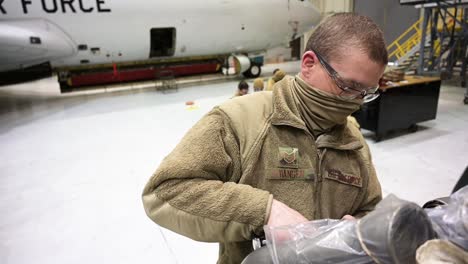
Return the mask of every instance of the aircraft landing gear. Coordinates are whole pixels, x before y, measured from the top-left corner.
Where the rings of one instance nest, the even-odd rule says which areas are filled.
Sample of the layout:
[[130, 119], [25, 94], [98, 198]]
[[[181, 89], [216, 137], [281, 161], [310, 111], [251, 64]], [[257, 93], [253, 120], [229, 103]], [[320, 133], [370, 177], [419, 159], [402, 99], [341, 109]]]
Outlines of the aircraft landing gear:
[[256, 78], [260, 76], [261, 72], [261, 66], [255, 63], [252, 63], [249, 69], [243, 73], [244, 76], [248, 78]]

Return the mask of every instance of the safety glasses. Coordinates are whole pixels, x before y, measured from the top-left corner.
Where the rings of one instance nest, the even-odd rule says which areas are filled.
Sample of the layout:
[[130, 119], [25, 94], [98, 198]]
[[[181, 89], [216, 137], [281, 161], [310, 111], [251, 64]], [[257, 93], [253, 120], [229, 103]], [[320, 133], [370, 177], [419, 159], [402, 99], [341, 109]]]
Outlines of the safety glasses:
[[337, 87], [343, 91], [340, 94], [343, 98], [348, 99], [355, 99], [360, 98], [366, 103], [375, 100], [379, 95], [378, 88], [379, 90], [379, 85], [375, 86], [377, 87], [361, 88], [364, 86], [357, 83], [352, 85], [348, 84], [350, 81], [345, 81], [331, 65], [317, 52], [313, 50], [317, 57], [320, 63], [337, 86]]

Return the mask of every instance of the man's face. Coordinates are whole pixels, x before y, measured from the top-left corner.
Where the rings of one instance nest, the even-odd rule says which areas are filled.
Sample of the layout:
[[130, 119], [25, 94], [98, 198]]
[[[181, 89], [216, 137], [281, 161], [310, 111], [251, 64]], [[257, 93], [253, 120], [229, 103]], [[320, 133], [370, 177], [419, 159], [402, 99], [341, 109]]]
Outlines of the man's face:
[[[345, 97], [347, 95], [337, 86], [346, 87], [350, 87], [354, 90], [362, 91], [378, 85], [379, 80], [383, 74], [385, 67], [369, 59], [368, 56], [359, 50], [351, 47], [342, 58], [340, 61], [333, 61], [325, 62], [333, 69], [327, 68], [323, 64], [324, 59], [320, 60], [321, 57], [313, 51], [307, 51], [303, 56], [301, 68], [301, 76], [307, 83], [314, 87], [329, 93]], [[330, 74], [332, 70], [336, 71], [339, 77], [331, 77]]]
[[241, 89], [240, 92], [241, 95], [245, 95], [248, 94], [248, 89]]

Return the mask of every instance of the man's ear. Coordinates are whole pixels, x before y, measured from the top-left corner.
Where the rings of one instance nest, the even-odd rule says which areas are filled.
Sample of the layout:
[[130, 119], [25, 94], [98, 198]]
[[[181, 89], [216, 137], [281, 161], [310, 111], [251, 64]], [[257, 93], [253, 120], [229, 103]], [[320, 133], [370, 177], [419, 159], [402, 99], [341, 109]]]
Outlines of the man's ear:
[[318, 59], [316, 55], [313, 51], [308, 51], [303, 54], [301, 64], [301, 73], [306, 77], [308, 77], [318, 62]]

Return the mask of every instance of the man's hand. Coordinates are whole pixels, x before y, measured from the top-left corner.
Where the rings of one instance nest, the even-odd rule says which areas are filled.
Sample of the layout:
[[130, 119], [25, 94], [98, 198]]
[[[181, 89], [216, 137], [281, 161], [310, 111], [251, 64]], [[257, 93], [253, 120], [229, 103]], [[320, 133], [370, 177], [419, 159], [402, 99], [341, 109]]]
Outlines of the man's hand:
[[341, 220], [352, 220], [350, 221], [355, 220], [356, 220], [356, 218], [350, 215], [346, 215], [344, 216], [343, 216]]
[[309, 221], [298, 212], [279, 201], [273, 199], [271, 210], [267, 225], [270, 226], [280, 226], [285, 225], [296, 224]]

